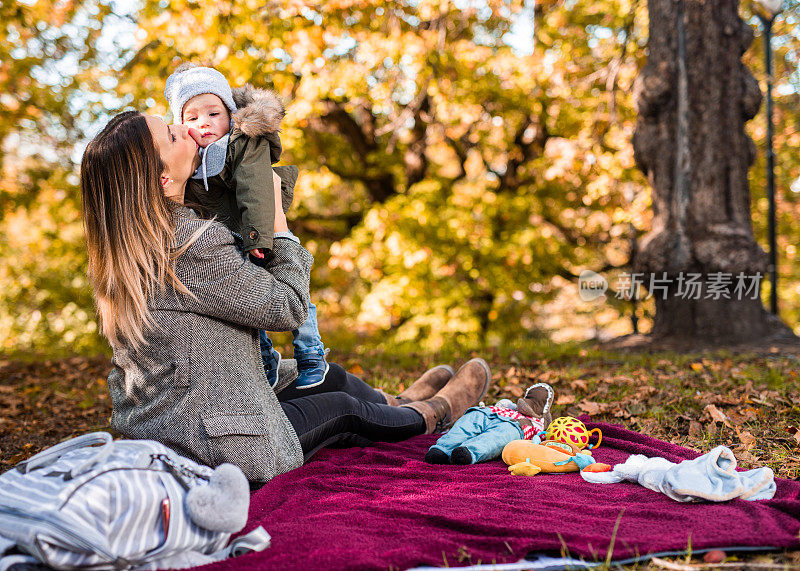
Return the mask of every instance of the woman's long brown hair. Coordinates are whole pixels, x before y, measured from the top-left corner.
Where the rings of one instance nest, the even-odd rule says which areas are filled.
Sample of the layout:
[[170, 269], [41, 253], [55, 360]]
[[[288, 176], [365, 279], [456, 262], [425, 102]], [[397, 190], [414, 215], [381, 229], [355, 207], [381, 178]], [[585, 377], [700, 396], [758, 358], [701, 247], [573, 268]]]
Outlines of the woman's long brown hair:
[[82, 210], [88, 257], [89, 275], [94, 287], [95, 298], [102, 332], [113, 346], [122, 343], [134, 349], [146, 344], [145, 334], [154, 325], [147, 302], [153, 294], [167, 286], [186, 294], [192, 295], [174, 274], [173, 263], [200, 235], [205, 228], [198, 229], [184, 245], [175, 248], [175, 212], [179, 204], [165, 197], [160, 178], [164, 168], [144, 116], [135, 110], [116, 115], [87, 146], [81, 165]]

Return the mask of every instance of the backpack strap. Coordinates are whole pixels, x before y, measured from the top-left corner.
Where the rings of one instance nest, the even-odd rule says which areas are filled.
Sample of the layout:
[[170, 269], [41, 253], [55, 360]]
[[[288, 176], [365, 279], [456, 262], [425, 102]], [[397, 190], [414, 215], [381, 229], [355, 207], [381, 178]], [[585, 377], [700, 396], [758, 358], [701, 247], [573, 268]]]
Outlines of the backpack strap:
[[205, 553], [201, 551], [191, 550], [175, 553], [169, 557], [143, 562], [137, 569], [178, 569], [208, 564], [257, 551], [262, 551], [270, 546], [270, 536], [263, 527], [259, 526], [248, 533], [234, 539], [225, 547], [211, 553]]
[[270, 546], [271, 536], [261, 525], [248, 533], [240, 536], [231, 541], [227, 546], [215, 552], [206, 555], [214, 561], [219, 561], [231, 557], [235, 557], [256, 551], [262, 551]]
[[0, 571], [6, 571], [10, 569], [15, 565], [24, 564], [36, 565], [40, 563], [35, 557], [26, 554], [12, 553], [17, 545], [15, 541], [0, 535]]
[[16, 565], [23, 565], [23, 568], [34, 568], [41, 565], [41, 562], [33, 556], [20, 554], [11, 554], [13, 555], [0, 556], [0, 571], [7, 571]]
[[72, 468], [70, 472], [70, 478], [80, 475], [96, 463], [104, 461], [111, 454], [113, 447], [113, 438], [108, 432], [95, 432], [76, 437], [60, 443], [42, 451], [30, 458], [18, 463], [15, 467], [19, 472], [26, 474], [33, 470], [45, 467], [55, 462], [64, 454], [71, 451], [100, 444], [102, 444], [95, 454], [79, 465]]

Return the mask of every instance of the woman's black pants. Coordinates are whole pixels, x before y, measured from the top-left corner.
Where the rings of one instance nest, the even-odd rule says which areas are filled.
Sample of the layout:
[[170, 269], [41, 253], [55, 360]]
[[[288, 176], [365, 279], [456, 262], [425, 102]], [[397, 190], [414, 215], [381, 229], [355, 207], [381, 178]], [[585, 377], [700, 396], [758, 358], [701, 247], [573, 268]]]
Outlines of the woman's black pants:
[[389, 406], [382, 395], [360, 379], [344, 370], [341, 366], [331, 363], [324, 382], [314, 388], [298, 389], [291, 385], [278, 393], [278, 398], [300, 441], [306, 461], [322, 448], [328, 446], [334, 447], [363, 446], [376, 441], [395, 442], [425, 433], [426, 425], [421, 415], [410, 408]]

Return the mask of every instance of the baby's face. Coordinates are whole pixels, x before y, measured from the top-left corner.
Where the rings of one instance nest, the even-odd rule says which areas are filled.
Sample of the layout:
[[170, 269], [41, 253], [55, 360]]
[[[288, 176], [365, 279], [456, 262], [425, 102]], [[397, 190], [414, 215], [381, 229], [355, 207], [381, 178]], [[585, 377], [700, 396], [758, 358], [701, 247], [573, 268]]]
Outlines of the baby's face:
[[201, 147], [205, 147], [221, 138], [229, 132], [230, 126], [230, 115], [227, 108], [219, 97], [213, 94], [201, 94], [190, 99], [185, 105], [183, 111], [183, 124], [200, 132], [201, 136], [198, 142]]

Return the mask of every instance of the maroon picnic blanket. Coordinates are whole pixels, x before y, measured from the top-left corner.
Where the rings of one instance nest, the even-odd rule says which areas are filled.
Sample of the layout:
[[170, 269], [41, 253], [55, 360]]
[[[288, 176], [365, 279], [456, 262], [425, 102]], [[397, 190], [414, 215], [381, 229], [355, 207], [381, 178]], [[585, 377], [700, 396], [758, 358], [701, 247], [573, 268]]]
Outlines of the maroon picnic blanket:
[[[429, 465], [422, 460], [428, 447], [436, 441], [436, 434], [393, 444], [382, 443], [371, 447], [321, 451], [303, 467], [277, 477], [253, 494], [246, 532], [261, 524], [272, 536], [272, 546], [263, 552], [233, 558], [204, 567], [210, 569], [404, 569], [420, 565], [449, 566], [517, 561], [532, 551], [604, 561], [613, 539], [613, 560], [667, 551], [751, 546], [797, 549], [800, 526], [800, 482], [779, 479], [775, 499], [758, 501], [737, 500], [713, 504], [683, 504], [633, 483], [603, 485], [586, 483], [578, 473], [512, 477], [501, 460], [469, 466]], [[588, 423], [603, 430], [603, 445], [593, 453], [598, 462], [621, 463], [632, 453], [664, 457], [676, 463], [700, 454], [608, 423]]]

